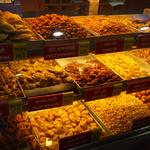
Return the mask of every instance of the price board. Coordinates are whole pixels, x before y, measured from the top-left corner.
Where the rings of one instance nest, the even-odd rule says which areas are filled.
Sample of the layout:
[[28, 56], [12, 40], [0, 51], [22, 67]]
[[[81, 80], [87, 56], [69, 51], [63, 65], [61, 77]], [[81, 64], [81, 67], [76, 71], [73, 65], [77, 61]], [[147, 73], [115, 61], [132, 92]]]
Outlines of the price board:
[[79, 55], [78, 49], [79, 49], [78, 43], [75, 41], [53, 41], [55, 42], [50, 42], [46, 43], [45, 47], [44, 48], [44, 58], [47, 59], [65, 58], [68, 57], [74, 57]]
[[44, 109], [58, 107], [66, 105], [72, 104], [73, 100], [73, 92], [66, 92], [64, 93], [52, 94], [40, 96], [29, 97], [28, 100], [27, 104], [28, 106], [28, 111], [32, 111]]
[[118, 52], [123, 50], [124, 46], [124, 39], [122, 38], [118, 39], [103, 39], [105, 40], [101, 39], [97, 39], [96, 42], [96, 48], [95, 52], [96, 54], [100, 54], [112, 52]]
[[126, 82], [128, 88], [127, 89], [127, 93], [130, 93], [144, 90], [149, 89], [150, 89], [150, 77], [144, 77], [146, 78], [142, 78], [130, 80]]

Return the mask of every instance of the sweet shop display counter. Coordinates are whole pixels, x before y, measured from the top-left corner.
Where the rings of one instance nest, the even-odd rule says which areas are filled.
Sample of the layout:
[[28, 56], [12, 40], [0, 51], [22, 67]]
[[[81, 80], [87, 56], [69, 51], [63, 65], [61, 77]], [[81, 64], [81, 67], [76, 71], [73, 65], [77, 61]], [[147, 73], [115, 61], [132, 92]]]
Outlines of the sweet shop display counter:
[[149, 22], [140, 24], [138, 21], [132, 21], [132, 16], [123, 15], [121, 16], [84, 16], [70, 17], [62, 15], [53, 14], [49, 14], [33, 18], [21, 18], [19, 15], [4, 11], [0, 11], [0, 147], [4, 150], [22, 150], [26, 149], [41, 150], [91, 149], [98, 149], [99, 148], [104, 149], [114, 143], [127, 143], [135, 139], [138, 141], [138, 137], [144, 140], [149, 136], [150, 118], [150, 36], [148, 29], [146, 32], [140, 29], [144, 27], [149, 27]]

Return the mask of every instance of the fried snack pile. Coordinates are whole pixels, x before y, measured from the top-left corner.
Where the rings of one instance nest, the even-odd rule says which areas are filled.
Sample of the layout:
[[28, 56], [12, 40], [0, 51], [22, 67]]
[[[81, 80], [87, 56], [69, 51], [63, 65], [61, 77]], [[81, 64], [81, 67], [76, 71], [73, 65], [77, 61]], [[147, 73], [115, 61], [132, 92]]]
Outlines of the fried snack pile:
[[[144, 23], [140, 23], [137, 21], [132, 21], [132, 16], [111, 16], [112, 19], [120, 21], [127, 25], [129, 25], [139, 30], [140, 29], [143, 27], [150, 27], [150, 22]], [[147, 30], [146, 31], [146, 32], [150, 32], [150, 29], [149, 29]]]
[[132, 129], [134, 121], [139, 120], [146, 117], [150, 116], [150, 112], [148, 107], [132, 95], [127, 95], [123, 93], [121, 95], [104, 99], [93, 101], [87, 103], [90, 107], [100, 118], [106, 126], [114, 134], [122, 133], [128, 131]]
[[18, 79], [20, 82], [23, 88], [23, 89], [28, 90], [38, 88], [46, 87], [55, 85], [63, 83], [68, 83], [72, 82], [68, 75], [64, 72], [62, 68], [61, 68], [56, 64], [54, 60], [44, 60], [44, 58], [40, 58], [36, 59], [23, 61], [10, 62], [10, 66], [14, 73], [16, 74], [20, 74], [19, 78]]
[[6, 11], [4, 12], [0, 11], [0, 41], [13, 40], [17, 41], [20, 40], [36, 40], [37, 38], [35, 34], [33, 32], [25, 23], [19, 15], [11, 13]]
[[109, 82], [117, 81], [121, 80], [120, 77], [119, 77], [109, 69], [102, 64], [94, 60], [93, 60], [83, 63], [77, 62], [73, 62], [69, 64], [65, 67], [65, 69], [70, 75], [73, 79], [74, 80], [82, 87], [93, 86]]
[[0, 66], [0, 84], [2, 85], [0, 85], [4, 92], [11, 96], [22, 96], [21, 90], [20, 89], [17, 83], [17, 81], [16, 77], [10, 69], [9, 67], [5, 66]]
[[38, 150], [38, 145], [36, 140], [35, 140], [31, 125], [27, 117], [27, 114], [25, 113], [21, 114], [19, 114], [15, 117], [12, 117], [12, 116], [5, 119], [6, 124], [7, 122], [7, 127], [4, 128], [1, 132], [2, 134], [0, 136], [0, 146], [3, 150], [20, 149], [28, 146], [33, 150]]
[[78, 38], [82, 38], [87, 37], [92, 35], [83, 28], [78, 25], [74, 22], [69, 19], [69, 17], [63, 15], [51, 14], [46, 14], [48, 15], [37, 17], [38, 18], [28, 19], [27, 21], [35, 30], [38, 34], [42, 35], [45, 39], [52, 39], [54, 38], [53, 33], [57, 31], [60, 31], [64, 33], [63, 38], [63, 39]]
[[91, 17], [88, 17], [90, 18], [85, 17], [85, 20], [82, 16], [80, 20], [79, 18], [77, 19], [73, 19], [76, 21], [85, 27], [86, 27], [92, 31], [93, 31], [99, 35], [99, 36], [108, 35], [123, 34], [135, 32], [135, 30], [129, 27], [121, 21], [117, 20], [114, 20], [108, 17], [104, 17], [95, 16]]
[[138, 64], [140, 63], [137, 63], [134, 59], [129, 56], [122, 54], [117, 54], [117, 53], [113, 55], [109, 54], [108, 54], [101, 56], [102, 55], [97, 56], [97, 60], [98, 59], [108, 66], [110, 68], [119, 74], [122, 78], [127, 79], [133, 79], [143, 77], [149, 76], [150, 75], [150, 71], [143, 69], [143, 67]]
[[133, 95], [138, 98], [147, 105], [148, 105], [150, 109], [150, 90], [148, 90], [150, 89], [146, 90], [134, 93]]
[[64, 107], [51, 109], [44, 111], [37, 112], [33, 114], [30, 120], [34, 130], [37, 135], [37, 136], [39, 139], [39, 141], [43, 148], [46, 148], [45, 142], [47, 138], [51, 139], [52, 140], [52, 144], [49, 148], [57, 150], [59, 149], [58, 140], [62, 138], [70, 136], [79, 134], [84, 132], [87, 131], [93, 130], [98, 128], [97, 124], [94, 121], [88, 113], [88, 112], [83, 105], [78, 102], [74, 102], [73, 105], [67, 106]]
[[134, 50], [131, 51], [133, 55], [144, 58], [146, 61], [146, 62], [150, 64], [150, 49], [146, 48], [142, 49], [138, 49]]

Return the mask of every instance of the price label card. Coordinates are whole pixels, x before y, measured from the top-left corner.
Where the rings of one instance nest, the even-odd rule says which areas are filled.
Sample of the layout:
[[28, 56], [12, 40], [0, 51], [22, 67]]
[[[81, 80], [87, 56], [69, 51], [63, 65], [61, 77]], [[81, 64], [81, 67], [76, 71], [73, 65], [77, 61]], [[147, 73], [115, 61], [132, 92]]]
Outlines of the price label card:
[[60, 150], [64, 150], [72, 148], [76, 146], [82, 145], [85, 144], [96, 141], [100, 138], [101, 129], [99, 128], [95, 129], [91, 131], [89, 131], [82, 133], [81, 133], [77, 135], [72, 136], [63, 138], [59, 140], [59, 146]]
[[21, 99], [19, 100], [13, 100], [9, 101], [8, 105], [9, 103], [9, 114], [13, 116], [14, 115], [18, 115], [16, 114], [22, 113], [22, 100]]
[[145, 34], [141, 35], [138, 35], [137, 48], [143, 48], [150, 47], [150, 34]]
[[18, 60], [27, 59], [28, 55], [27, 43], [14, 43], [13, 46], [13, 60]]
[[12, 45], [4, 43], [6, 44], [3, 43], [0, 43], [0, 62], [5, 61], [9, 61], [13, 59], [13, 51], [12, 53], [13, 49], [12, 51]]
[[63, 106], [63, 94], [51, 94], [49, 95], [40, 96], [30, 97], [28, 99], [28, 111], [32, 111], [44, 109], [57, 107], [62, 106]]
[[85, 101], [89, 101], [98, 99], [112, 96], [113, 95], [113, 91], [114, 87], [113, 84], [104, 84], [106, 85], [96, 86], [98, 87], [93, 87], [85, 89], [85, 94], [84, 92], [85, 96]]
[[127, 81], [127, 85], [128, 89], [127, 88], [127, 93], [130, 93], [144, 90], [149, 89], [150, 89], [150, 77], [145, 77], [147, 78], [141, 78]]
[[80, 41], [79, 42], [79, 56], [81, 56], [88, 55], [90, 50], [91, 45], [90, 41], [86, 40], [82, 40]]
[[85, 132], [78, 135], [76, 135], [68, 137], [63, 138], [59, 140], [59, 148], [60, 150], [64, 150], [75, 147], [76, 146], [83, 145], [81, 144], [86, 144], [91, 142], [91, 132], [89, 131], [90, 132]]
[[78, 51], [79, 47], [77, 42], [73, 41], [58, 41], [60, 42], [56, 41], [58, 42], [51, 42], [46, 44], [44, 50], [44, 58], [47, 59], [52, 59], [61, 58], [72, 57], [80, 55], [78, 53]]
[[120, 94], [123, 88], [123, 83], [115, 83], [114, 85], [113, 92], [112, 96], [113, 94], [113, 96], [118, 95]]
[[105, 40], [101, 39], [97, 39], [96, 42], [96, 49], [95, 53], [98, 54], [106, 53], [113, 52], [118, 52], [123, 50], [124, 46], [124, 39], [111, 39], [113, 40], [107, 39]]
[[127, 37], [129, 38], [125, 38], [124, 41], [124, 50], [129, 50], [133, 48], [135, 41], [136, 40], [132, 37]]

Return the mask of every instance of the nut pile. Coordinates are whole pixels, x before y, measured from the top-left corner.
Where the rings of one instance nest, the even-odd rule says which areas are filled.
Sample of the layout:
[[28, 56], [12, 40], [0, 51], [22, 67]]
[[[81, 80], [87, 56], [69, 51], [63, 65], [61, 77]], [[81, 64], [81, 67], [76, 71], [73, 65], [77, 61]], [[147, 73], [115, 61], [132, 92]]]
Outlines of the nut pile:
[[64, 107], [51, 109], [44, 111], [37, 112], [32, 114], [31, 121], [33, 128], [39, 139], [39, 141], [43, 148], [46, 148], [46, 139], [48, 138], [52, 140], [52, 145], [49, 147], [52, 149], [59, 149], [58, 140], [62, 138], [70, 136], [79, 134], [90, 130], [97, 129], [98, 127], [97, 125], [88, 113], [88, 112], [83, 105], [78, 102], [74, 102], [73, 105], [67, 106]]
[[132, 58], [129, 56], [119, 53], [117, 55], [117, 53], [113, 55], [110, 54], [102, 55], [97, 56], [97, 60], [98, 59], [108, 66], [110, 68], [119, 74], [122, 78], [127, 79], [133, 79], [141, 77], [145, 77], [150, 75], [150, 71], [145, 69], [143, 69], [143, 67], [137, 62]]
[[145, 90], [143, 91], [137, 92], [133, 94], [134, 96], [138, 98], [147, 105], [148, 105], [150, 109], [150, 90]]
[[93, 86], [101, 84], [108, 82], [118, 81], [121, 80], [120, 77], [119, 77], [114, 73], [102, 64], [94, 60], [92, 60], [84, 63], [76, 62], [69, 63], [65, 68], [65, 69], [70, 75], [73, 79], [74, 80], [82, 87]]
[[18, 78], [23, 88], [23, 89], [28, 90], [38, 88], [46, 87], [55, 85], [63, 83], [70, 83], [72, 82], [68, 75], [63, 71], [63, 69], [58, 66], [54, 60], [44, 60], [44, 58], [37, 58], [37, 59], [21, 61], [11, 62], [10, 65], [11, 68], [15, 74], [21, 74]]
[[34, 134], [33, 134], [31, 125], [27, 117], [27, 114], [25, 113], [21, 114], [17, 114], [19, 115], [13, 117], [12, 116], [5, 119], [5, 123], [8, 125], [2, 129], [4, 130], [1, 131], [0, 140], [0, 147], [3, 149], [7, 150], [16, 149], [20, 149], [28, 146], [33, 150], [38, 150], [38, 146], [37, 142], [34, 137]]
[[46, 14], [48, 15], [38, 17], [36, 18], [26, 20], [35, 30], [38, 34], [42, 35], [45, 39], [52, 39], [54, 38], [53, 33], [57, 31], [63, 32], [64, 36], [60, 38], [66, 39], [75, 38], [82, 38], [91, 36], [91, 33], [88, 32], [83, 28], [78, 25], [74, 22], [69, 19], [69, 17], [63, 15], [51, 14]]
[[134, 123], [134, 121], [142, 119], [150, 116], [150, 112], [147, 106], [140, 101], [138, 99], [131, 95], [127, 95], [123, 93], [121, 95], [104, 99], [102, 99], [90, 102], [87, 103], [94, 112], [99, 116], [106, 126], [114, 134], [122, 133], [127, 131], [131, 130]]
[[146, 48], [142, 49], [138, 49], [131, 51], [132, 54], [136, 56], [144, 58], [146, 61], [146, 62], [150, 64], [150, 49]]
[[118, 20], [114, 20], [108, 17], [100, 17], [95, 16], [91, 17], [87, 18], [87, 17], [84, 19], [80, 18], [82, 19], [76, 18], [78, 19], [73, 19], [75, 20], [81, 24], [82, 25], [95, 32], [99, 35], [108, 35], [123, 34], [128, 33], [135, 32], [135, 30], [127, 26], [123, 22]]

